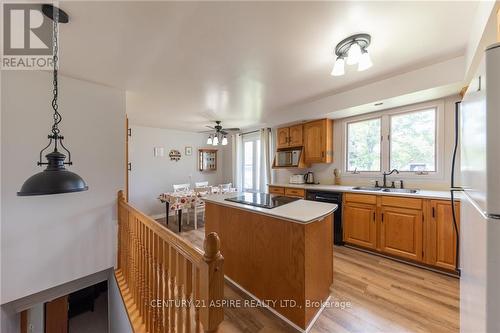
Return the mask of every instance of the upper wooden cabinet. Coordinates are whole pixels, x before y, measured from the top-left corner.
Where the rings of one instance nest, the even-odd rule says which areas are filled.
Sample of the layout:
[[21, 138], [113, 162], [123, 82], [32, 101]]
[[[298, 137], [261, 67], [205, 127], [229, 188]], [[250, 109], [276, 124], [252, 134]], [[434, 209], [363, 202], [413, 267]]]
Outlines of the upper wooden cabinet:
[[312, 121], [304, 124], [304, 129], [303, 137], [305, 158], [304, 159], [306, 164], [315, 163], [331, 163], [333, 160], [333, 121], [329, 119], [322, 119], [320, 120]]
[[[453, 220], [451, 202], [444, 200], [430, 200], [429, 209], [428, 229], [427, 236], [427, 263], [436, 266], [446, 269], [451, 270], [455, 269], [456, 259], [456, 246], [457, 240], [455, 228]], [[455, 210], [457, 217], [457, 228], [459, 228], [459, 203], [455, 203]]]
[[277, 133], [277, 148], [299, 147], [303, 145], [303, 127], [301, 123], [300, 125], [296, 125], [288, 127], [278, 128]]

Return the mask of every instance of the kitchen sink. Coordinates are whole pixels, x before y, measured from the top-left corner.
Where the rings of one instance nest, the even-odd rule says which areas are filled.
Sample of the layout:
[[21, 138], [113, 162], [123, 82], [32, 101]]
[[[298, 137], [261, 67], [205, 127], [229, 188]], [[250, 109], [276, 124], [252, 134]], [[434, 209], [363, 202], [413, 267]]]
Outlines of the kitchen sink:
[[379, 191], [383, 189], [379, 187], [372, 187], [356, 186], [358, 187], [353, 187], [353, 190], [357, 190], [370, 191]]
[[413, 189], [389, 188], [371, 187], [367, 186], [358, 186], [352, 188], [353, 190], [368, 191], [379, 191], [386, 192], [405, 193], [417, 193], [418, 191], [417, 189]]
[[386, 188], [381, 190], [384, 192], [388, 192], [405, 193], [416, 193], [419, 191], [416, 189], [412, 189], [390, 188]]

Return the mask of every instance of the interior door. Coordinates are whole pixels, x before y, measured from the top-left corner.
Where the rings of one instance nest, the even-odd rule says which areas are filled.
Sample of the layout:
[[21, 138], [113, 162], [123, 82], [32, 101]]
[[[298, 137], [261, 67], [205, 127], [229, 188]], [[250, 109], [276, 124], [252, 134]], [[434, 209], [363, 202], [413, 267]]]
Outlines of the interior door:
[[289, 128], [287, 127], [283, 127], [285, 128], [279, 128], [277, 131], [277, 148], [285, 148], [289, 146], [288, 142], [289, 136]]
[[293, 147], [302, 146], [303, 144], [303, 126], [301, 125], [297, 125], [295, 126], [291, 126], [289, 129], [289, 146]]
[[421, 210], [409, 209], [394, 207], [385, 207], [383, 206], [381, 210], [380, 235], [380, 248], [385, 253], [414, 260], [421, 261], [423, 256], [423, 231], [422, 227], [423, 215]]
[[61, 297], [45, 303], [45, 333], [68, 333], [68, 295]]
[[374, 249], [376, 248], [376, 206], [374, 205], [350, 203], [346, 203], [343, 209], [344, 241], [352, 244]]
[[316, 121], [304, 124], [304, 133], [305, 161], [307, 164], [312, 163], [322, 163], [325, 158], [325, 152], [324, 150], [326, 145], [325, 138], [325, 123], [323, 119]]

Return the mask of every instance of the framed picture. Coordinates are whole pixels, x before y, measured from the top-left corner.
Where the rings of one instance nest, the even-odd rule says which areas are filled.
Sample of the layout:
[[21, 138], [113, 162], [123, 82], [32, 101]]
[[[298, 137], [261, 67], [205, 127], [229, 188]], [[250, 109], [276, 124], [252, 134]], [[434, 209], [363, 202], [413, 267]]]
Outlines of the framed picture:
[[187, 156], [191, 156], [192, 154], [192, 147], [188, 146], [186, 146], [185, 149], [185, 155]]

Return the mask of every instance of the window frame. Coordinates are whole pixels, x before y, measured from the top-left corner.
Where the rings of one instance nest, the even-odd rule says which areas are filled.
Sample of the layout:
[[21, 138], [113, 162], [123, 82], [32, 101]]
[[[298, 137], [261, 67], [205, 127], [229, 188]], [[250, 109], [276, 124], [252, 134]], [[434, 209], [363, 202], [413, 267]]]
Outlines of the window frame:
[[[346, 179], [361, 178], [369, 178], [379, 180], [384, 171], [389, 171], [390, 163], [390, 141], [388, 135], [390, 135], [390, 116], [426, 110], [434, 108], [436, 113], [435, 124], [435, 164], [436, 171], [419, 174], [413, 171], [401, 171], [398, 177], [403, 180], [444, 180], [445, 174], [445, 160], [444, 162], [445, 148], [444, 136], [445, 128], [444, 123], [445, 111], [444, 100], [435, 100], [432, 101], [395, 108], [387, 109], [375, 112], [347, 118], [340, 120], [343, 132], [341, 146], [342, 150], [341, 155], [341, 167], [343, 171], [343, 175]], [[350, 123], [374, 119], [381, 118], [381, 171], [358, 171], [354, 173], [351, 171], [347, 171], [347, 146], [348, 124]]]
[[437, 173], [439, 169], [438, 164], [438, 152], [437, 148], [438, 144], [438, 107], [430, 107], [428, 108], [420, 108], [415, 110], [396, 113], [388, 115], [389, 136], [388, 139], [388, 161], [387, 161], [389, 169], [392, 170], [391, 161], [392, 137], [393, 139], [392, 127], [393, 117], [398, 116], [419, 112], [423, 111], [432, 110], [434, 111], [434, 118], [435, 122], [434, 131], [434, 137], [435, 141], [434, 146], [434, 171], [414, 172], [416, 171], [407, 171], [397, 170], [401, 173], [408, 173], [418, 175], [427, 175], [433, 173]]
[[349, 139], [349, 125], [362, 122], [374, 120], [379, 119], [380, 121], [380, 152], [379, 171], [372, 171], [360, 170], [357, 172], [372, 173], [378, 173], [382, 172], [383, 168], [382, 151], [382, 125], [383, 127], [382, 120], [382, 116], [378, 116], [376, 117], [371, 117], [369, 118], [350, 121], [347, 121], [345, 125], [345, 152], [344, 156], [345, 162], [345, 166], [344, 171], [348, 173], [354, 173], [354, 170], [348, 170], [348, 163], [349, 159], [348, 155], [349, 151], [348, 146], [349, 142], [348, 137]]
[[[260, 160], [261, 156], [258, 153], [258, 149], [260, 149], [260, 137], [259, 133], [252, 133], [243, 135], [242, 136], [241, 163], [241, 187], [243, 191], [248, 192], [257, 192], [261, 191], [259, 178], [260, 174]], [[252, 150], [254, 161], [252, 172], [252, 178], [253, 188], [245, 188], [245, 143], [247, 142], [253, 142], [253, 146]]]

